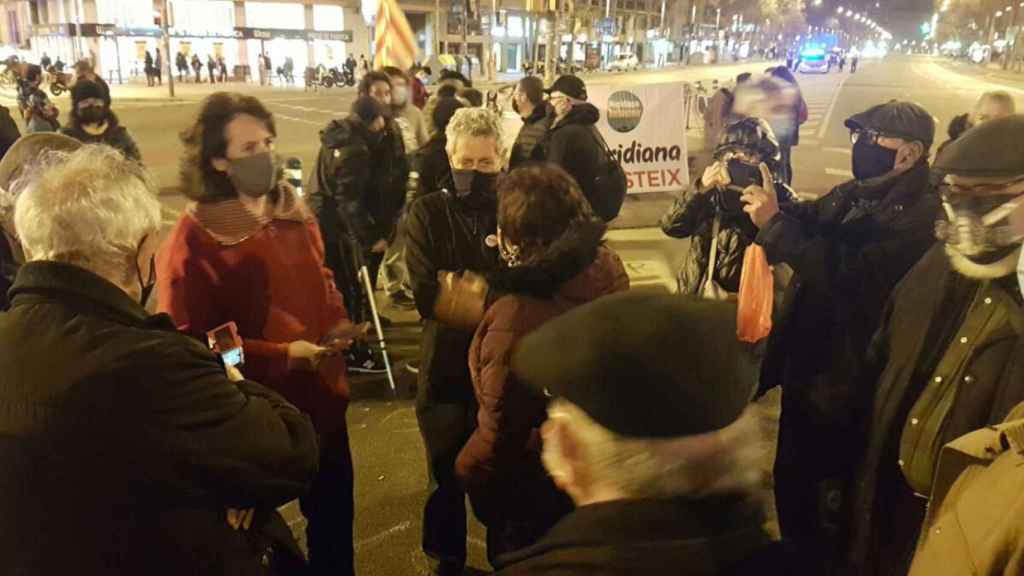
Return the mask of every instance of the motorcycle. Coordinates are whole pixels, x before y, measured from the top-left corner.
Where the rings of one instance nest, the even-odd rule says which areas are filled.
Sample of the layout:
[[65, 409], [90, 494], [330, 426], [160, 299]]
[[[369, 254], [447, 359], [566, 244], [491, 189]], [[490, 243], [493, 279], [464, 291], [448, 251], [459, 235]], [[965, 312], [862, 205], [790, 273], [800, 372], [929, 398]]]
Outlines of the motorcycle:
[[327, 69], [322, 66], [317, 69], [307, 69], [306, 82], [306, 86], [311, 88], [318, 87], [331, 88], [335, 86], [355, 86], [355, 81], [354, 74], [347, 70], [343, 72], [335, 68]]
[[68, 80], [70, 75], [57, 70], [55, 66], [51, 66], [46, 70], [50, 78], [50, 92], [56, 97], [69, 90]]

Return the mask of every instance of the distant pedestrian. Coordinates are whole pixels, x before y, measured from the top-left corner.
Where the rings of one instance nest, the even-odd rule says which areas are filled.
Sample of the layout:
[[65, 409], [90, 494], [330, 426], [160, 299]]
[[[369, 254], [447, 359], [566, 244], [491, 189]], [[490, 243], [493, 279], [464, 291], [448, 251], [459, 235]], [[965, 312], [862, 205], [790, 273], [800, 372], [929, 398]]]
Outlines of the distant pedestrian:
[[221, 83], [226, 83], [228, 79], [228, 68], [225, 59], [223, 55], [219, 56], [217, 61], [219, 72], [219, 78]]
[[265, 54], [261, 53], [258, 57], [258, 61], [257, 65], [259, 78], [261, 86], [266, 85], [268, 80], [268, 70], [267, 65], [266, 58]]
[[201, 60], [197, 54], [193, 54], [191, 62], [191, 65], [194, 72], [195, 82], [196, 84], [202, 83], [201, 74], [203, 66]]
[[45, 51], [40, 60], [40, 65], [44, 71], [48, 70], [52, 64], [52, 60]]
[[851, 60], [850, 73], [852, 74], [856, 72], [857, 70], [859, 59], [859, 55], [856, 53], [851, 53]]
[[41, 68], [37, 65], [30, 65], [26, 73], [24, 94], [26, 107], [25, 111], [26, 133], [55, 132], [60, 126], [58, 118], [59, 112], [47, 95], [41, 88], [42, 78]]
[[183, 52], [179, 51], [176, 56], [176, 67], [178, 71], [179, 78], [179, 82], [184, 82], [185, 78], [188, 74], [189, 67], [187, 57]]
[[162, 51], [158, 48], [156, 51], [156, 55], [154, 61], [154, 73], [157, 83], [162, 86], [162, 80], [163, 62]]
[[365, 55], [360, 55], [360, 63], [359, 65], [361, 70], [364, 74], [370, 72], [369, 64], [367, 60]]
[[217, 63], [212, 54], [207, 56], [207, 67], [209, 79], [211, 84], [216, 84]]
[[144, 64], [144, 72], [146, 76], [148, 86], [152, 88], [155, 84], [154, 74], [153, 72], [154, 62], [153, 57], [149, 50], [145, 51]]
[[120, 125], [118, 118], [110, 108], [111, 102], [109, 94], [105, 94], [99, 85], [89, 80], [75, 83], [71, 90], [72, 107], [69, 116], [69, 123], [61, 129], [61, 133], [84, 143], [100, 143], [108, 145], [120, 151], [126, 158], [141, 162], [141, 155], [138, 147], [124, 126]]

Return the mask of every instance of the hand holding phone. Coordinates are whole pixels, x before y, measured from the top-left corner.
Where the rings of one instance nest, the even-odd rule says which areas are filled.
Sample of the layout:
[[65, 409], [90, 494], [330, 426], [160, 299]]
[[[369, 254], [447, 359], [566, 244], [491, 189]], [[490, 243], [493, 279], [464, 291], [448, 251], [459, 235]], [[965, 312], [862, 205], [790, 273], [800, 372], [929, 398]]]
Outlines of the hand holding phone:
[[233, 321], [224, 324], [207, 332], [208, 344], [212, 350], [220, 354], [226, 366], [237, 366], [244, 363], [244, 355], [242, 341], [238, 333], [237, 325]]

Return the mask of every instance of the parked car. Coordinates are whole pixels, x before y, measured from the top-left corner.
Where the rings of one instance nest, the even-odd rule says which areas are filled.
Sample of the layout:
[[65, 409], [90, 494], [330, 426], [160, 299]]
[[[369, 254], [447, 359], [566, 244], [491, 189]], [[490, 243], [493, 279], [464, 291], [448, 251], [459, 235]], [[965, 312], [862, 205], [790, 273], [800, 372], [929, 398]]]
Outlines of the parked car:
[[613, 71], [621, 71], [636, 70], [639, 66], [639, 60], [635, 54], [620, 54], [617, 58], [608, 65], [608, 70]]

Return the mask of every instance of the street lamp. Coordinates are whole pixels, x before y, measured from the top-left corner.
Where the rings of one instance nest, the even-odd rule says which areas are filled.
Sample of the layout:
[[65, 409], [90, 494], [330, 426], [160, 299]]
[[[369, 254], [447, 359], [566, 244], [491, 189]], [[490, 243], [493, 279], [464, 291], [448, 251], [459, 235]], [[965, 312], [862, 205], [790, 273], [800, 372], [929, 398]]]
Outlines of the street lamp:
[[840, 15], [842, 15], [844, 11], [844, 9], [842, 6], [838, 6], [840, 7], [837, 7], [837, 13]]

